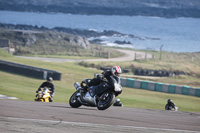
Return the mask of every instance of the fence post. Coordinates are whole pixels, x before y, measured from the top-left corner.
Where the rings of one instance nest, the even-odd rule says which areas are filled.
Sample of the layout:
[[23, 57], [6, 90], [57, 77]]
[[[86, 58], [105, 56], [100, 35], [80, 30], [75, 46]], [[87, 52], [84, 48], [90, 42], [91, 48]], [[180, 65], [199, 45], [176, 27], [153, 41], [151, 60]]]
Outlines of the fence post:
[[192, 62], [194, 62], [194, 57], [192, 57]]
[[43, 74], [43, 79], [47, 79], [47, 71], [44, 71]]
[[108, 57], [107, 57], [109, 60], [110, 56], [110, 50], [108, 50]]
[[152, 55], [152, 59], [155, 59], [155, 55], [153, 53]]
[[145, 53], [145, 60], [147, 60], [147, 53]]
[[137, 60], [137, 53], [135, 51], [135, 60]]
[[99, 51], [99, 57], [101, 57], [101, 48]]

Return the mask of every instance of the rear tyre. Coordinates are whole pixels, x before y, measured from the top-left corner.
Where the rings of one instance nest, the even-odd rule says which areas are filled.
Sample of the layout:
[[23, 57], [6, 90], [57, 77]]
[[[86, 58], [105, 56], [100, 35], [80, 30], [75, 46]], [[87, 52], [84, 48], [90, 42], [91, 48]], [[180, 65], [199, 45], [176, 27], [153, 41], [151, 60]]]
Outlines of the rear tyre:
[[78, 100], [77, 98], [79, 97], [76, 96], [78, 92], [76, 91], [70, 98], [69, 103], [72, 108], [77, 108], [81, 106], [82, 105]]
[[97, 108], [100, 110], [104, 110], [108, 108], [114, 103], [115, 97], [114, 93], [110, 92], [106, 92], [102, 94], [100, 98], [102, 100], [99, 100], [97, 104]]

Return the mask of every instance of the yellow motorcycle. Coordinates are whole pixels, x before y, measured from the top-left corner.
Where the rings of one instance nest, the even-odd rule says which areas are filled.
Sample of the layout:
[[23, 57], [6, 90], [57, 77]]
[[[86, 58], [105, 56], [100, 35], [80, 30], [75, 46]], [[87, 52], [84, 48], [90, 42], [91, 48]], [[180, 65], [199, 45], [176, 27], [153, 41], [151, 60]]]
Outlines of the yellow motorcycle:
[[49, 98], [51, 97], [50, 94], [51, 91], [46, 87], [42, 88], [41, 87], [39, 91], [37, 91], [37, 93], [35, 101], [44, 102], [49, 102]]

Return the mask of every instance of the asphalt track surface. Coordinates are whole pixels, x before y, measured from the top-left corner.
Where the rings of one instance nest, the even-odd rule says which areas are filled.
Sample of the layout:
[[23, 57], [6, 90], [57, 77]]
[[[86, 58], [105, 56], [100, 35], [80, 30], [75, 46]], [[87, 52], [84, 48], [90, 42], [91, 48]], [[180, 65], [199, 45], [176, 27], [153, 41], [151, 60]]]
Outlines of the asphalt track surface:
[[71, 108], [68, 103], [44, 103], [32, 101], [11, 100], [7, 100], [3, 99], [5, 100], [0, 100], [0, 133], [42, 133], [46, 132], [51, 133], [116, 133], [199, 133], [200, 129], [200, 113], [184, 112], [176, 111], [155, 110], [121, 107], [116, 107], [112, 106], [108, 109], [103, 111], [98, 110], [94, 107], [88, 107], [82, 106], [79, 108]]

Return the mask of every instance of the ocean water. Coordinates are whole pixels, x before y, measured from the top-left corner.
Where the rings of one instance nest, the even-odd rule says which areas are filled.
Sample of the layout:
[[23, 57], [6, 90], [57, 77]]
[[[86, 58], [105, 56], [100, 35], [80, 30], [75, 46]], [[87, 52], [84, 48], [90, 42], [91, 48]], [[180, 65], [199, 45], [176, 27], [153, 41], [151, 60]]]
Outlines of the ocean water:
[[[31, 25], [44, 26], [49, 28], [58, 27], [74, 28], [83, 29], [87, 29], [99, 31], [108, 30], [114, 30], [123, 33], [128, 34], [132, 34], [139, 37], [144, 39], [133, 38], [127, 37], [101, 37], [99, 38], [105, 41], [105, 45], [114, 46], [126, 47], [138, 49], [146, 49], [159, 50], [163, 44], [162, 50], [166, 51], [175, 52], [196, 52], [200, 51], [200, 19], [196, 18], [163, 18], [155, 17], [133, 16], [120, 16], [114, 15], [110, 16], [102, 15], [78, 15], [58, 13], [48, 13], [26, 12], [2, 11], [0, 11], [0, 23], [15, 24], [24, 24]], [[119, 45], [112, 43], [117, 40], [124, 41], [129, 41], [133, 44], [129, 45]], [[159, 38], [159, 40], [149, 39], [147, 38]]]

